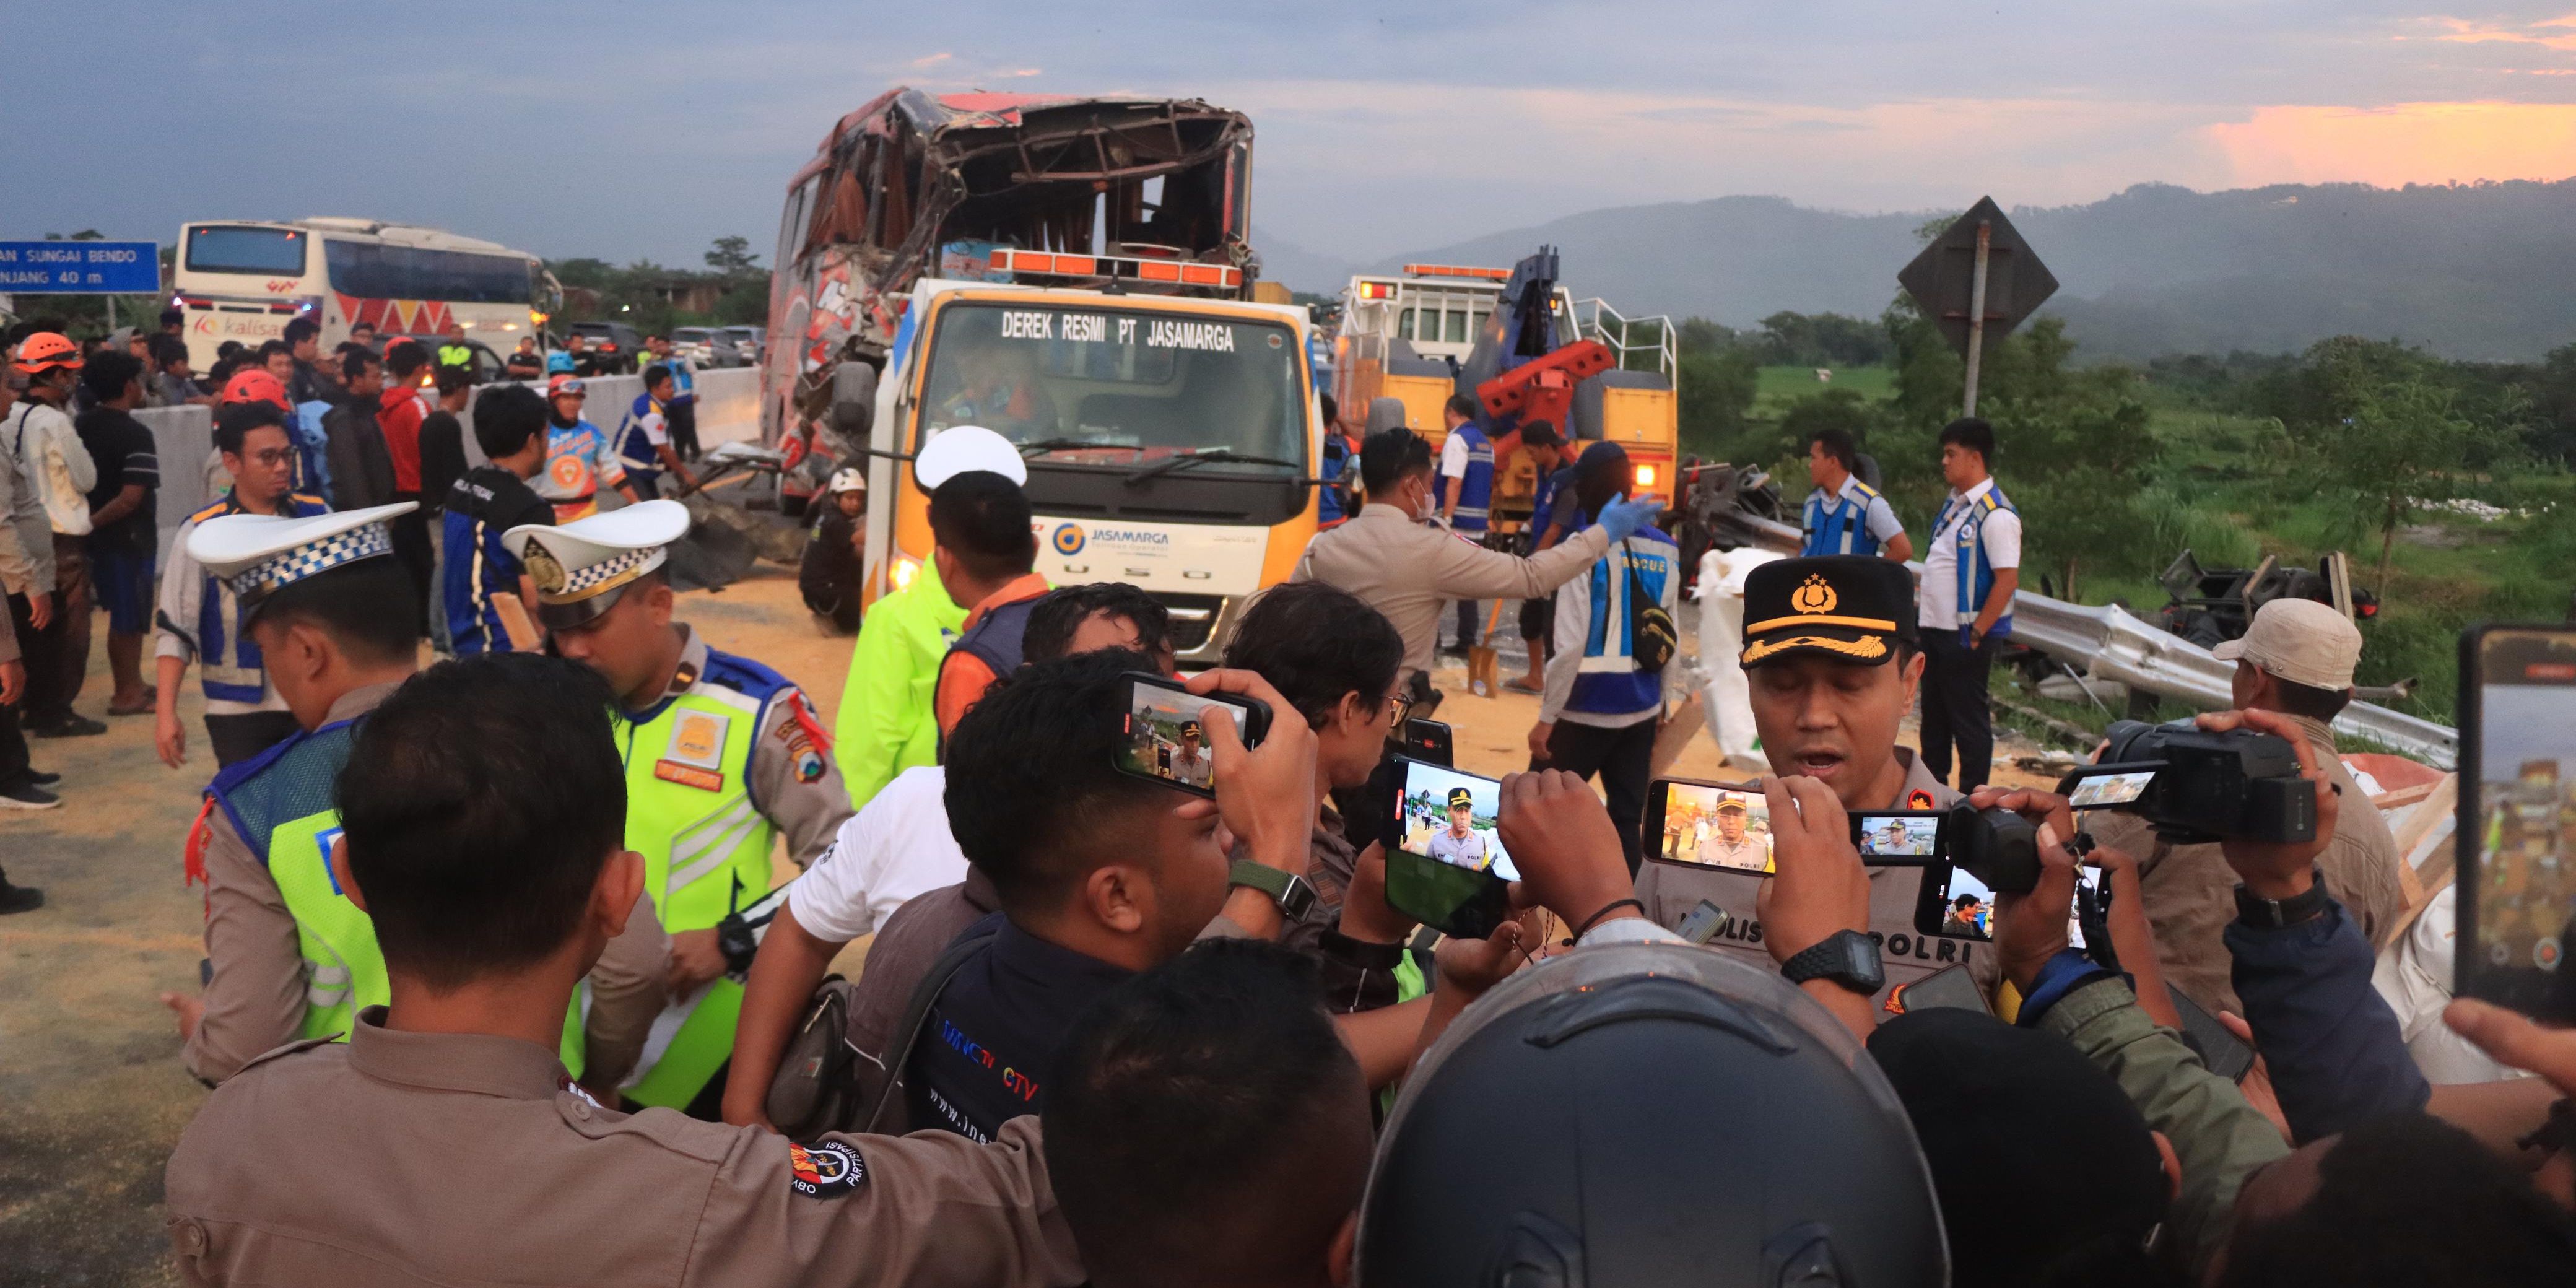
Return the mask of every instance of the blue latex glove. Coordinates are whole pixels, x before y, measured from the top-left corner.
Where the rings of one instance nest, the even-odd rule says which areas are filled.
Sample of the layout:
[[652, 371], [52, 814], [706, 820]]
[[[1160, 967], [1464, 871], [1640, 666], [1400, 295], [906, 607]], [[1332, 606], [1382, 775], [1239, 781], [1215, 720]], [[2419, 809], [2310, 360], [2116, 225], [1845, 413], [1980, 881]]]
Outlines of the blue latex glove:
[[1626, 540], [1659, 516], [1665, 507], [1659, 497], [1644, 497], [1614, 501], [1603, 506], [1596, 522], [1605, 529], [1613, 543]]

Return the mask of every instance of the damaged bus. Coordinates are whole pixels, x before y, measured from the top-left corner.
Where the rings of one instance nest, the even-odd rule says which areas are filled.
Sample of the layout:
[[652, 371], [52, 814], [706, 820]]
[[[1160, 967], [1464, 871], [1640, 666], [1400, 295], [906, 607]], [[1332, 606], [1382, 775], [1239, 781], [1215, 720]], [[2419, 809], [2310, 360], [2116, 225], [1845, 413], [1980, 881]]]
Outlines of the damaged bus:
[[1285, 579], [1317, 526], [1313, 470], [1322, 430], [1306, 309], [1251, 299], [1258, 263], [1247, 240], [1252, 126], [1245, 116], [1194, 100], [947, 95], [898, 89], [846, 118], [789, 189], [773, 303], [764, 410], [770, 441], [866, 464], [866, 599], [909, 585], [930, 558], [926, 495], [913, 479], [911, 459], [931, 437], [959, 425], [982, 425], [1019, 444], [1027, 461], [1042, 573], [1057, 584], [1117, 579], [1144, 588], [1168, 605], [1184, 665], [1211, 665], [1240, 607], [1255, 590]]

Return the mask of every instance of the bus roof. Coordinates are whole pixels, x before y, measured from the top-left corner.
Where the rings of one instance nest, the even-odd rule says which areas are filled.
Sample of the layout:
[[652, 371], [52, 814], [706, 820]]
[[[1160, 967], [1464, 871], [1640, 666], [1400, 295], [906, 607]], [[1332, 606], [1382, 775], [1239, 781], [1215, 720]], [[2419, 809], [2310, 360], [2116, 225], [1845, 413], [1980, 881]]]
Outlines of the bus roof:
[[259, 227], [289, 229], [426, 248], [511, 255], [537, 261], [536, 255], [497, 243], [433, 228], [354, 217], [311, 217], [299, 220], [207, 219], [186, 221], [182, 229], [204, 226]]

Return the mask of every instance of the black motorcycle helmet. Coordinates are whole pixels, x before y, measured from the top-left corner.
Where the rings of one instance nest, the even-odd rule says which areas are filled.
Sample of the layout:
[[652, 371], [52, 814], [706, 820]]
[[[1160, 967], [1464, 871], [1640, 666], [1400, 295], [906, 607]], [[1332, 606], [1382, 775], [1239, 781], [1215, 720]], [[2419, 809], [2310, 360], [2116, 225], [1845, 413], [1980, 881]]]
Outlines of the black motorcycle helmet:
[[1697, 947], [1662, 944], [1591, 947], [1515, 975], [1458, 1019], [1414, 1070], [1383, 1133], [1361, 1212], [1357, 1281], [1366, 1288], [1654, 1288], [1677, 1286], [1935, 1288], [1948, 1282], [1947, 1250], [1929, 1172], [1901, 1104], [1859, 1045], [1827, 1012], [1776, 975]]

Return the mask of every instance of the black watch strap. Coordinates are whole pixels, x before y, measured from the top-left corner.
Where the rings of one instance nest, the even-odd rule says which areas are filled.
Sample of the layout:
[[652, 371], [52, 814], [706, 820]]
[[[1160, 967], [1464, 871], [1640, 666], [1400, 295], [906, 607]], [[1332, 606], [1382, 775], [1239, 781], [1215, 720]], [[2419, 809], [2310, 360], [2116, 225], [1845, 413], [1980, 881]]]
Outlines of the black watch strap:
[[1885, 981], [1878, 944], [1862, 932], [1845, 929], [1787, 958], [1780, 968], [1784, 978], [1796, 985], [1815, 979], [1826, 979], [1863, 996], [1874, 995]]
[[1357, 940], [1336, 930], [1325, 930], [1320, 937], [1319, 947], [1325, 957], [1360, 970], [1394, 971], [1402, 964], [1406, 947], [1400, 943], [1385, 943]]
[[1255, 888], [1269, 895], [1289, 921], [1300, 920], [1310, 912], [1317, 900], [1314, 890], [1302, 877], [1246, 859], [1236, 859], [1230, 866], [1229, 885]]
[[2332, 900], [2326, 889], [2321, 872], [2312, 868], [2312, 883], [2307, 891], [2286, 900], [2274, 900], [2253, 895], [2242, 883], [2235, 886], [2234, 891], [2240, 921], [2255, 929], [2278, 929], [2310, 920], [2320, 915]]

